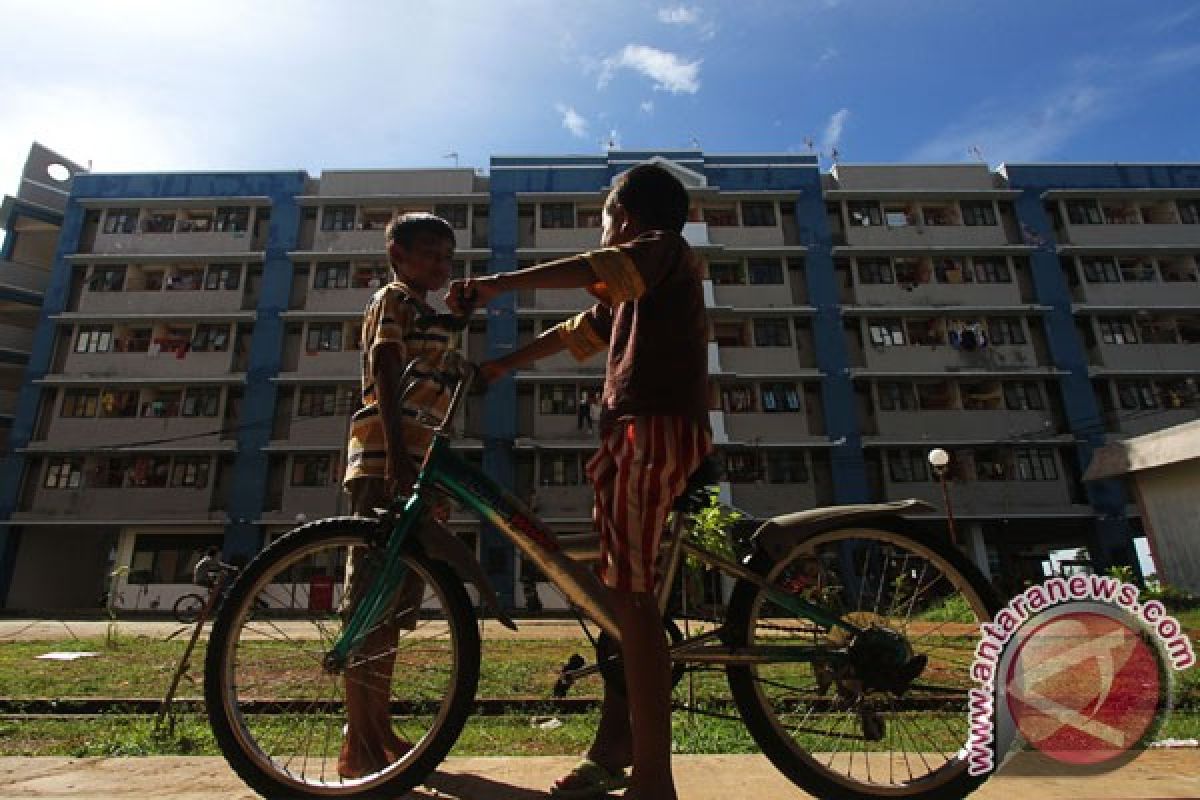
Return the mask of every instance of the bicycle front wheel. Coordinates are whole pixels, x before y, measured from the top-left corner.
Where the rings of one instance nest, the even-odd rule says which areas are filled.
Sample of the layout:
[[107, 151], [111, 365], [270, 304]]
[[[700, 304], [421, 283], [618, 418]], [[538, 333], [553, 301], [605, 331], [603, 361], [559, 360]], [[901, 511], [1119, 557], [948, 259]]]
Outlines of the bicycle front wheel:
[[812, 535], [775, 563], [760, 551], [750, 564], [780, 594], [800, 596], [863, 631], [855, 636], [838, 627], [828, 629], [790, 611], [763, 588], [749, 581], [738, 581], [727, 612], [731, 644], [750, 653], [796, 653], [795, 660], [771, 660], [726, 668], [731, 690], [746, 726], [766, 756], [797, 785], [822, 798], [897, 797], [901, 798], [962, 798], [985, 779], [967, 773], [969, 671], [980, 625], [998, 610], [998, 602], [982, 575], [956, 550], [937, 541], [923, 541], [894, 530], [851, 527]]
[[[480, 642], [475, 613], [461, 584], [445, 565], [414, 551], [403, 556], [413, 590], [401, 590], [383, 638], [376, 629], [342, 672], [329, 671], [324, 660], [343, 628], [342, 604], [349, 553], [357, 547], [353, 582], [368, 581], [382, 553], [368, 544], [378, 522], [361, 518], [337, 518], [314, 522], [296, 529], [268, 547], [239, 576], [216, 617], [206, 656], [205, 694], [209, 717], [218, 745], [234, 770], [253, 788], [267, 797], [396, 797], [418, 784], [444, 759], [460, 733], [473, 703], [479, 675]], [[358, 767], [338, 770], [348, 726], [347, 694], [359, 704], [370, 682], [369, 726], [363, 726], [373, 755], [358, 758]]]
[[183, 624], [191, 624], [195, 623], [206, 601], [200, 594], [190, 593], [180, 597], [173, 606], [173, 614], [177, 621]]

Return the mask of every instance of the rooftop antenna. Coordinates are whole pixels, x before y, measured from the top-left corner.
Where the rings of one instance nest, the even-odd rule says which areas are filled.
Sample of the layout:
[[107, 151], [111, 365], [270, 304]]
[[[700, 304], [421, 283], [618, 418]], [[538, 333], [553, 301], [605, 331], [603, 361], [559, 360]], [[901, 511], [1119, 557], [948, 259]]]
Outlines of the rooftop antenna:
[[804, 143], [807, 149], [810, 153], [814, 151], [815, 147], [815, 141], [813, 137], [809, 136], [804, 138]]
[[694, 135], [690, 136], [690, 145], [692, 149], [700, 150], [700, 142], [698, 138]]
[[831, 161], [836, 165], [839, 161], [840, 157], [840, 153], [837, 147], [832, 147], [830, 155]]
[[982, 148], [977, 145], [972, 145], [967, 148], [968, 154], [972, 156], [977, 160], [981, 162], [985, 160]]
[[456, 169], [459, 165], [459, 155], [457, 151], [448, 153], [442, 156], [443, 159], [453, 159]]

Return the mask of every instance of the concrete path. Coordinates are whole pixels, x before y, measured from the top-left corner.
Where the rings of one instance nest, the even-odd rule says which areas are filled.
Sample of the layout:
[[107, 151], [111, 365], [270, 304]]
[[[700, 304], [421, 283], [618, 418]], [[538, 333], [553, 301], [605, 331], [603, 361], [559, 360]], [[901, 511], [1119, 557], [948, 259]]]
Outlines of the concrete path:
[[[20, 758], [0, 758], [0, 797], [45, 800], [80, 800], [84, 798], [176, 798], [183, 800], [256, 797], [219, 758], [151, 758], [111, 759]], [[1200, 798], [1200, 750], [1157, 750], [1148, 752], [1117, 772], [1086, 778], [1022, 774], [1010, 769], [988, 781], [972, 798], [996, 800], [1018, 797], [1034, 800], [1087, 800], [1091, 798], [1121, 798], [1125, 800], [1149, 800], [1153, 798]], [[532, 757], [524, 758], [450, 758], [429, 781], [429, 786], [408, 795], [411, 800], [441, 798], [456, 800], [529, 800], [546, 797], [545, 789], [576, 761], [570, 757]], [[790, 784], [761, 756], [680, 756], [675, 759], [678, 786], [683, 800], [726, 800], [745, 797], [792, 800], [809, 797]]]

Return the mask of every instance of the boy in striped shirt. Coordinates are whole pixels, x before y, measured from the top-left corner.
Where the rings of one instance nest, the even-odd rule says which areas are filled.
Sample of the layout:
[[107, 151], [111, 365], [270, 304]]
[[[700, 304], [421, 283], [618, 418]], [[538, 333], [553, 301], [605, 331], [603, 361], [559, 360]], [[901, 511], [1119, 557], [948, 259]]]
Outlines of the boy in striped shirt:
[[488, 381], [567, 348], [580, 361], [608, 348], [600, 417], [601, 444], [586, 468], [595, 489], [594, 521], [601, 539], [600, 575], [613, 592], [613, 606], [621, 629], [628, 700], [606, 691], [598, 733], [584, 760], [550, 790], [553, 797], [594, 798], [625, 784], [624, 767], [633, 764], [626, 800], [673, 800], [676, 796], [670, 764], [670, 664], [664, 631], [654, 598], [656, 555], [669, 508], [712, 445], [708, 424], [707, 329], [699, 263], [682, 235], [689, 208], [688, 193], [676, 178], [661, 166], [642, 164], [619, 176], [603, 207], [602, 249], [514, 272], [450, 283], [447, 303], [459, 311], [466, 296], [481, 304], [504, 292], [543, 288], [586, 288], [600, 301], [590, 309], [547, 331], [524, 348], [482, 366]]

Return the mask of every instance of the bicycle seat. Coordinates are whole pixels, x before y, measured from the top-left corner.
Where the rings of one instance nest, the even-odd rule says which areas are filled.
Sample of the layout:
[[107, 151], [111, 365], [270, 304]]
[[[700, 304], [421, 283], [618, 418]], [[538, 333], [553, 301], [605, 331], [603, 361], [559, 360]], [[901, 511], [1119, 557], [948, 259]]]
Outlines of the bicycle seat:
[[714, 456], [707, 456], [691, 475], [682, 493], [677, 497], [672, 506], [672, 510], [688, 513], [693, 513], [707, 506], [709, 502], [710, 490], [716, 487], [723, 471], [719, 459]]

